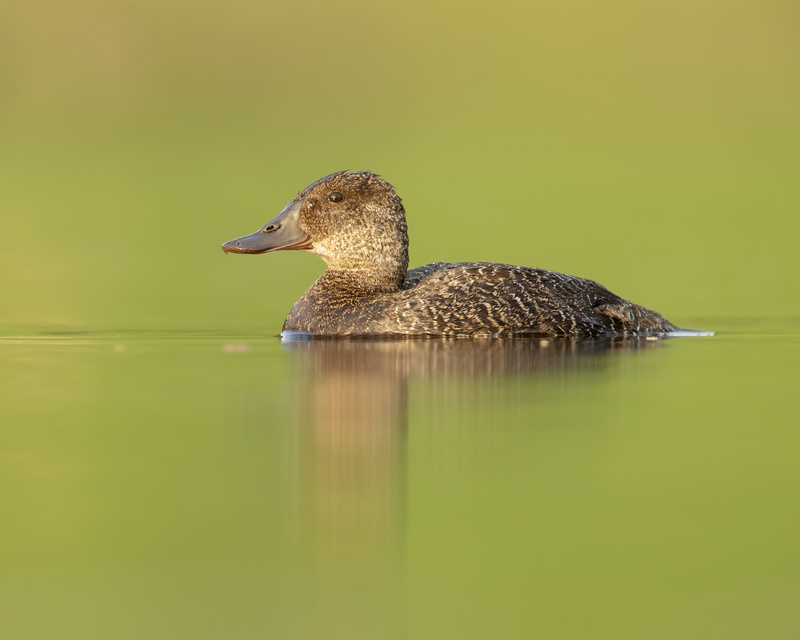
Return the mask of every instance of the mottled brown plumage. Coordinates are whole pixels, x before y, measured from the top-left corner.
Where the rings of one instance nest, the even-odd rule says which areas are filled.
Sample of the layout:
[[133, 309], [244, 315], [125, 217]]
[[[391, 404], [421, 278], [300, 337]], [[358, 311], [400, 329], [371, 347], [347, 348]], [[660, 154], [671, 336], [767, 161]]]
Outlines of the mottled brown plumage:
[[596, 336], [651, 335], [673, 332], [677, 328], [660, 315], [621, 298], [594, 281], [546, 270], [495, 263], [433, 263], [408, 271], [408, 236], [404, 209], [392, 186], [371, 172], [337, 172], [314, 182], [297, 195], [282, 213], [256, 233], [224, 244], [225, 252], [256, 253], [292, 248], [311, 252], [325, 259], [328, 269], [291, 309], [282, 330], [322, 336], [348, 336], [369, 335], [491, 337], [530, 335]]

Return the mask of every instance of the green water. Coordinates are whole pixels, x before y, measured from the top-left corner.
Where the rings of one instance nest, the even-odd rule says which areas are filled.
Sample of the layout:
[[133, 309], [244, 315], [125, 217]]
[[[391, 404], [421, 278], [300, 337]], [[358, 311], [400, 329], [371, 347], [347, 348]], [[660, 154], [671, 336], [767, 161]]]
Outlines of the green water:
[[799, 632], [800, 558], [797, 488], [800, 481], [797, 384], [800, 323], [786, 320], [777, 332], [754, 320], [725, 328], [717, 337], [602, 342], [468, 341], [311, 342], [283, 344], [275, 338], [158, 332], [54, 333], [9, 337], [0, 342], [2, 500], [0, 610], [5, 638], [439, 638], [443, 637], [790, 638]]
[[[800, 49], [798, 3], [767, 0], [421, 2], [190, 0], [5, 0], [0, 17], [0, 635], [5, 640], [419, 638], [680, 639], [800, 637], [799, 456], [800, 222]], [[437, 261], [495, 261], [545, 268], [589, 278], [685, 327], [718, 331], [716, 337], [590, 344], [519, 342], [282, 344], [275, 337], [287, 312], [324, 268], [316, 257], [289, 252], [259, 256], [224, 256], [219, 245], [263, 226], [306, 184], [341, 169], [377, 171], [396, 187], [408, 213], [411, 266]]]

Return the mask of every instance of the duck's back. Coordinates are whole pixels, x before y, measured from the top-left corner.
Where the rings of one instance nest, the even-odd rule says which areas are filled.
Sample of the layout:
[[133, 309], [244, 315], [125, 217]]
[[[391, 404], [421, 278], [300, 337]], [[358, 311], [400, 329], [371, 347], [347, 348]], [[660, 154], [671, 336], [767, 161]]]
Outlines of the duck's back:
[[574, 335], [611, 335], [661, 333], [674, 330], [674, 326], [658, 314], [620, 297], [594, 281], [548, 270], [497, 263], [434, 263], [409, 271], [404, 289], [415, 294], [409, 299], [420, 302], [422, 307], [435, 308], [426, 302], [432, 297], [441, 300], [440, 313], [436, 317], [444, 331], [457, 326], [462, 333]]
[[660, 315], [623, 299], [596, 282], [548, 270], [494, 263], [443, 263], [439, 262], [409, 270], [401, 291], [361, 296], [335, 289], [321, 278], [294, 307], [283, 329], [333, 335], [379, 334], [453, 336], [564, 335], [583, 336], [653, 334], [672, 331], [676, 328]]

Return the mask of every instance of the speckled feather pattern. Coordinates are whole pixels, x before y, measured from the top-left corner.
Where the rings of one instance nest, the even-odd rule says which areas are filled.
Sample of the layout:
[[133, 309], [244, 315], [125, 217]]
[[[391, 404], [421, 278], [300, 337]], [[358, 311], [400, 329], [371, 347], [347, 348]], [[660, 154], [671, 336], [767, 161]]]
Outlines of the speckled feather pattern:
[[293, 308], [284, 325], [284, 330], [329, 335], [407, 335], [495, 337], [510, 336], [611, 336], [660, 334], [675, 330], [674, 326], [658, 314], [617, 296], [596, 282], [546, 270], [492, 263], [435, 263], [411, 270], [402, 290], [364, 297], [336, 278], [322, 276]]
[[[488, 337], [532, 335], [565, 336], [614, 336], [664, 334], [677, 328], [658, 314], [625, 300], [594, 281], [542, 269], [493, 263], [433, 263], [408, 271], [408, 238], [404, 208], [391, 185], [371, 172], [341, 172], [319, 179], [300, 192], [294, 200], [304, 202], [300, 224], [312, 241], [309, 251], [323, 258], [329, 267], [293, 307], [284, 324], [284, 331], [330, 336], [374, 335]], [[339, 203], [328, 202], [332, 191], [344, 196]]]

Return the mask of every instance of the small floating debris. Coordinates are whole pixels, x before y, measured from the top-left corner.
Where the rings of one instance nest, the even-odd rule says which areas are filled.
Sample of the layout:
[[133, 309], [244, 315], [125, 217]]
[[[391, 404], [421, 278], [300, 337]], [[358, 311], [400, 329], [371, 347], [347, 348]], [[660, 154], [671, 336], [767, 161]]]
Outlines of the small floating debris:
[[550, 340], [546, 339], [541, 339], [539, 342], [539, 346], [543, 348], [549, 347], [550, 345]]
[[250, 352], [251, 348], [249, 344], [243, 343], [228, 343], [223, 346], [223, 351], [226, 353], [243, 353]]

